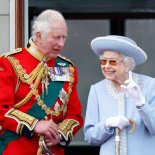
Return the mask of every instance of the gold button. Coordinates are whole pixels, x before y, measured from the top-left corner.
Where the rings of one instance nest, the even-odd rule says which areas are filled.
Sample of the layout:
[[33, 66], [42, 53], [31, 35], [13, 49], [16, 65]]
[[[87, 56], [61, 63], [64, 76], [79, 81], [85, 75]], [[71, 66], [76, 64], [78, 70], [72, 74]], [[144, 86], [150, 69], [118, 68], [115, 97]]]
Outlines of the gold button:
[[24, 78], [28, 79], [29, 77], [29, 75], [28, 74], [24, 74]]

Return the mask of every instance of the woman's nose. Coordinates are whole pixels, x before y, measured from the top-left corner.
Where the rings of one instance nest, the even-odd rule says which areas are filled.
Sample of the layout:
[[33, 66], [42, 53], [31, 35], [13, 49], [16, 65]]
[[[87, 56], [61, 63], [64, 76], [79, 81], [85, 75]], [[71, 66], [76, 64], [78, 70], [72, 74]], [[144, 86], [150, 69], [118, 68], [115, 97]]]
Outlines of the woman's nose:
[[107, 62], [104, 66], [105, 68], [109, 68], [111, 65], [110, 66], [109, 61], [107, 61]]

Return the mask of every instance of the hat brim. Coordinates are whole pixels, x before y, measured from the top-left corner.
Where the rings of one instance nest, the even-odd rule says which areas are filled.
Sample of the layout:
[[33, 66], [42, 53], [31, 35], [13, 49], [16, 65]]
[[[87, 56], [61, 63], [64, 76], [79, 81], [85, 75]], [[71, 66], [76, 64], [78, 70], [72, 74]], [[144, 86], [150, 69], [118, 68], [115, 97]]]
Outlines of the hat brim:
[[147, 56], [145, 52], [139, 47], [136, 45], [129, 43], [125, 42], [127, 41], [122, 41], [118, 39], [114, 39], [110, 38], [112, 39], [107, 38], [107, 39], [104, 37], [100, 37], [93, 39], [91, 43], [91, 47], [94, 52], [99, 56], [103, 54], [104, 52], [108, 50], [109, 51], [117, 52], [133, 58], [134, 59], [136, 64], [138, 65], [143, 63], [147, 60]]

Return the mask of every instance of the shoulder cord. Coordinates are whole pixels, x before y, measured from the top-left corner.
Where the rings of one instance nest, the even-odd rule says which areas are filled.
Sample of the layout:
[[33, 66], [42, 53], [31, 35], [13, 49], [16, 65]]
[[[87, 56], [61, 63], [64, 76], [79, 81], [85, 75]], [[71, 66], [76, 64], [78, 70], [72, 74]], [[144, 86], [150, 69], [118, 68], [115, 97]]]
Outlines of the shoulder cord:
[[[8, 59], [12, 65], [17, 75], [21, 81], [30, 85], [30, 91], [26, 96], [26, 97], [19, 102], [14, 105], [14, 108], [18, 108], [22, 106], [34, 95], [37, 101], [37, 104], [44, 110], [47, 115], [53, 115], [58, 116], [61, 111], [63, 111], [63, 112], [67, 110], [66, 108], [67, 108], [66, 106], [69, 100], [70, 95], [72, 91], [73, 86], [73, 82], [70, 82], [68, 88], [68, 98], [65, 102], [65, 103], [60, 109], [55, 111], [50, 108], [52, 107], [47, 107], [47, 106], [41, 98], [40, 96], [37, 88], [41, 81], [44, 76], [44, 72], [46, 69], [46, 64], [45, 66], [42, 62], [38, 64], [38, 66], [28, 75], [26, 72], [19, 63], [19, 60], [16, 59], [12, 57], [8, 57]], [[69, 68], [72, 79], [74, 79], [74, 69], [71, 65]], [[33, 80], [34, 76], [36, 76], [36, 79], [34, 83], [33, 82], [32, 78]], [[33, 75], [34, 74], [36, 75]]]
[[[16, 59], [12, 57], [8, 57], [8, 59], [12, 65], [13, 68], [15, 72], [21, 81], [25, 83], [30, 84], [30, 86], [31, 88], [33, 84], [33, 89], [32, 87], [30, 91], [26, 96], [26, 97], [19, 102], [14, 105], [14, 108], [18, 108], [24, 105], [32, 96], [32, 95], [36, 93], [36, 90], [34, 88], [38, 89], [37, 88], [42, 78], [44, 70], [44, 66], [43, 63], [39, 63], [37, 67], [28, 75], [26, 72], [19, 63], [19, 60]], [[34, 85], [33, 82], [36, 77], [35, 83], [34, 81]]]

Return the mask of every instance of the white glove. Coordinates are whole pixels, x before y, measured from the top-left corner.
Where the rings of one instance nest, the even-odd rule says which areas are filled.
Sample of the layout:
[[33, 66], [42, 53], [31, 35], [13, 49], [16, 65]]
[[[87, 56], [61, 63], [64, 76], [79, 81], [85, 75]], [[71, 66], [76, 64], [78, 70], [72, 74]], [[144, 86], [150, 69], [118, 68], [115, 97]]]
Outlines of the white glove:
[[128, 119], [126, 117], [122, 116], [117, 116], [115, 117], [111, 117], [106, 120], [105, 124], [106, 128], [116, 127], [120, 129], [121, 130], [125, 128], [125, 127], [130, 125], [130, 123]]
[[145, 98], [142, 94], [140, 88], [134, 81], [132, 78], [132, 73], [133, 72], [129, 71], [129, 79], [125, 81], [125, 85], [121, 85], [121, 87], [124, 91], [126, 93], [135, 101], [136, 106], [140, 106], [144, 105], [146, 101], [145, 102]]

